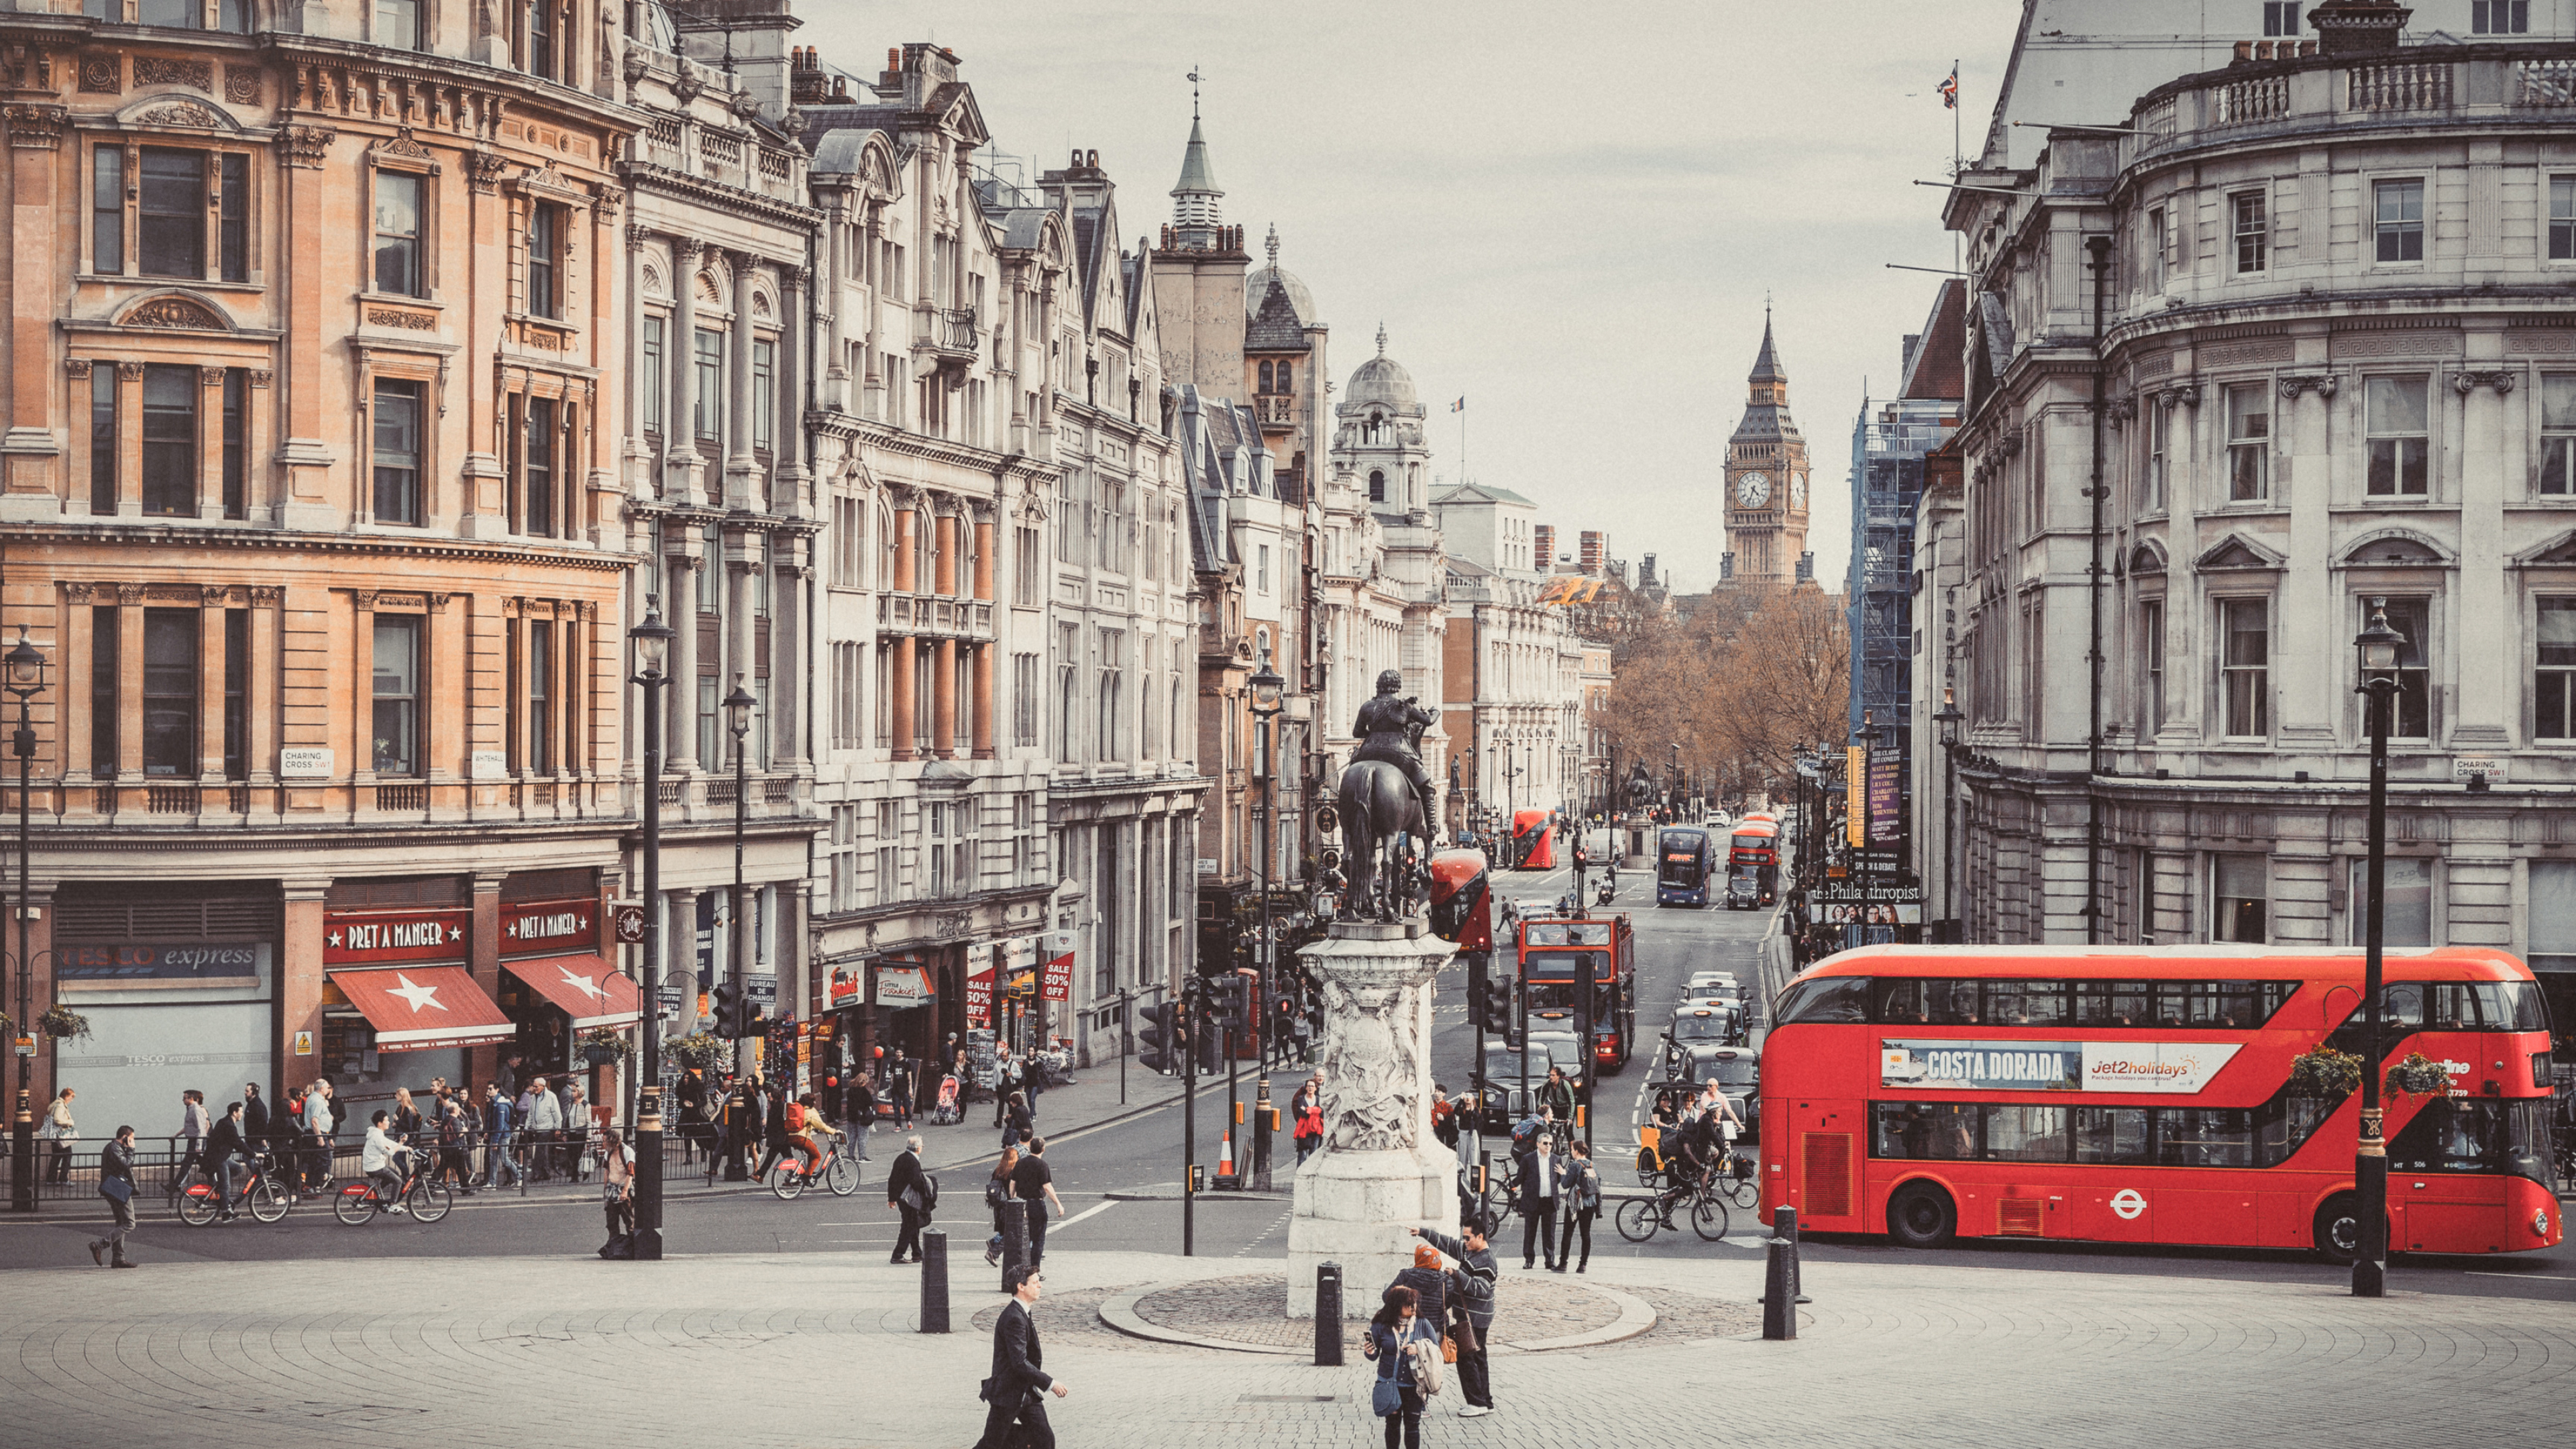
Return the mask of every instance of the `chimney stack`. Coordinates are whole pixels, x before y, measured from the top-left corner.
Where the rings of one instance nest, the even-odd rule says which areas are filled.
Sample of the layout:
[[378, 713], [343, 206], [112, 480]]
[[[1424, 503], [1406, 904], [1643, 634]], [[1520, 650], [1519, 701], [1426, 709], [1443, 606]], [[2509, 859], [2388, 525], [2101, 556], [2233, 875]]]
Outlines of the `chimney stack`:
[[1534, 564], [1537, 571], [1543, 574], [1552, 572], [1555, 562], [1554, 544], [1555, 540], [1555, 529], [1552, 525], [1540, 524], [1534, 526]]
[[2413, 11], [2394, 0], [2327, 0], [2308, 13], [2308, 21], [2318, 36], [2321, 52], [2330, 55], [2388, 52], [2398, 48], [2400, 34]]

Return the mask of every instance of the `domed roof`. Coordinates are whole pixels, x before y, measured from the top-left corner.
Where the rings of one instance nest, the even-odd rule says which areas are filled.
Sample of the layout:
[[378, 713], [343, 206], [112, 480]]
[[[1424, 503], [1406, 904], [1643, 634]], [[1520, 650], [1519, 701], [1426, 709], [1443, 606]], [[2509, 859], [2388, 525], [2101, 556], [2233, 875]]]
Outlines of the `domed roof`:
[[1246, 316], [1258, 316], [1273, 284], [1283, 288], [1299, 319], [1305, 322], [1313, 322], [1316, 316], [1310, 293], [1300, 279], [1273, 265], [1251, 271], [1246, 278]]
[[1416, 388], [1407, 370], [1384, 355], [1386, 335], [1382, 325], [1377, 336], [1379, 354], [1361, 365], [1352, 375], [1348, 396], [1349, 404], [1383, 403], [1399, 409], [1418, 409]]

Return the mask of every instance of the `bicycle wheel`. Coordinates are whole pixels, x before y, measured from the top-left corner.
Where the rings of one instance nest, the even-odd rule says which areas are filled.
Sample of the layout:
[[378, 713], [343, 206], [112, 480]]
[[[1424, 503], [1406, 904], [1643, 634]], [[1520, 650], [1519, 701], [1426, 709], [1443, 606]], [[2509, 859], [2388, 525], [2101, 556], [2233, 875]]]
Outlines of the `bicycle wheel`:
[[1761, 1196], [1761, 1183], [1758, 1176], [1749, 1175], [1742, 1178], [1732, 1180], [1726, 1195], [1736, 1208], [1750, 1211], [1757, 1207]]
[[177, 1203], [176, 1211], [181, 1220], [192, 1226], [202, 1226], [214, 1220], [218, 1213], [220, 1205], [211, 1186], [203, 1184], [193, 1184], [187, 1189], [183, 1189]]
[[1653, 1237], [1659, 1226], [1659, 1215], [1652, 1199], [1632, 1198], [1622, 1203], [1615, 1216], [1617, 1229], [1623, 1238], [1632, 1242], [1645, 1242]]
[[353, 1182], [343, 1186], [334, 1196], [334, 1213], [340, 1222], [347, 1225], [356, 1225], [373, 1219], [377, 1205], [377, 1198], [371, 1184], [364, 1182]]
[[824, 1175], [824, 1183], [835, 1196], [848, 1197], [856, 1192], [861, 1184], [861, 1172], [857, 1162], [845, 1156], [835, 1156]]
[[287, 1215], [291, 1207], [286, 1194], [268, 1177], [263, 1175], [255, 1183], [249, 1195], [249, 1207], [254, 1218], [261, 1223], [275, 1223]]
[[453, 1192], [443, 1183], [431, 1180], [417, 1181], [408, 1197], [412, 1218], [423, 1223], [434, 1223], [446, 1216], [453, 1206]]
[[806, 1183], [806, 1176], [799, 1162], [792, 1157], [783, 1157], [771, 1170], [769, 1185], [774, 1194], [781, 1200], [793, 1200], [800, 1195]]
[[1713, 1194], [1699, 1196], [1692, 1205], [1691, 1218], [1693, 1230], [1703, 1241], [1714, 1242], [1724, 1239], [1730, 1224], [1725, 1198]]

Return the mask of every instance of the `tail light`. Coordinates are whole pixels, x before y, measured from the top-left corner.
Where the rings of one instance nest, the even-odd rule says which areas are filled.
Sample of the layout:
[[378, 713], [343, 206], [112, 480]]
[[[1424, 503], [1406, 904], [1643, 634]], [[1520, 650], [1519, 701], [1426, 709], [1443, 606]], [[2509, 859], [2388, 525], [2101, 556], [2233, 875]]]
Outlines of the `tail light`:
[[2530, 1060], [2534, 1086], [2538, 1090], [2546, 1092], [2551, 1090], [2554, 1079], [2554, 1067], [2552, 1054], [2544, 1051], [2531, 1054]]

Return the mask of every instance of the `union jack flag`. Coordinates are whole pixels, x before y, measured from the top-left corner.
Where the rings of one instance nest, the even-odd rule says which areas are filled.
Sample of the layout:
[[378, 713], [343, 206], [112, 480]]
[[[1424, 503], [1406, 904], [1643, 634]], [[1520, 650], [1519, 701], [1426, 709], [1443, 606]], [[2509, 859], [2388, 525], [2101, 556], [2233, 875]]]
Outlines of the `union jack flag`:
[[1937, 88], [1947, 109], [1956, 109], [1958, 102], [1958, 73], [1955, 65], [1953, 71]]
[[1454, 413], [1463, 411], [1466, 405], [1466, 400], [1462, 394], [1453, 404], [1450, 410]]

